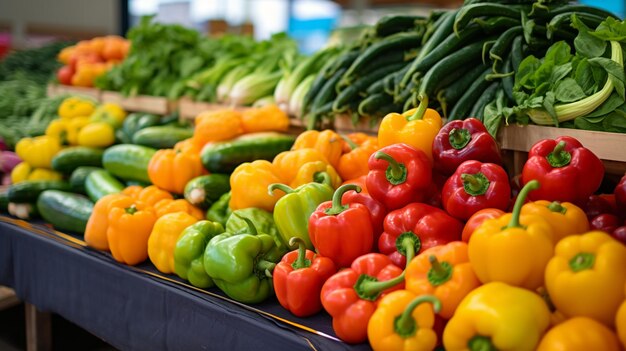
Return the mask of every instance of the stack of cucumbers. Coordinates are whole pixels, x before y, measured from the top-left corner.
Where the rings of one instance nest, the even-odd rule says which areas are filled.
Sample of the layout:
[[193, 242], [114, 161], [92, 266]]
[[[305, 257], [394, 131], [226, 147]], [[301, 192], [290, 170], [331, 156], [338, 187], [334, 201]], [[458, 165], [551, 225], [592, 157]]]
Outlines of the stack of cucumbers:
[[436, 109], [447, 119], [483, 118], [485, 107], [495, 102], [497, 97], [505, 97], [498, 101], [505, 104], [514, 104], [513, 95], [514, 74], [523, 58], [530, 55], [541, 57], [554, 42], [564, 40], [572, 45], [576, 31], [570, 26], [573, 13], [588, 26], [594, 28], [607, 17], [617, 17], [610, 12], [561, 0], [466, 0], [461, 8], [447, 11], [434, 11], [428, 18], [404, 15], [384, 17], [355, 44], [323, 68], [316, 78], [304, 102], [305, 116], [309, 128], [318, 128], [339, 113], [352, 115], [354, 121], [367, 116], [374, 123], [389, 112], [402, 112], [418, 106], [421, 101]]

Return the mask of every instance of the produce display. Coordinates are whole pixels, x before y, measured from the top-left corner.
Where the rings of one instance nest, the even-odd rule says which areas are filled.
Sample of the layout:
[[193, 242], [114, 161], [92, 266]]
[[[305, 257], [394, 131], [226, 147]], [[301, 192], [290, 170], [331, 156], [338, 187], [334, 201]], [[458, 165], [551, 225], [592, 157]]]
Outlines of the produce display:
[[[563, 131], [559, 137], [543, 138], [527, 149], [527, 159], [516, 159], [502, 149], [495, 136], [502, 123], [529, 123], [621, 132], [625, 82], [621, 44], [626, 25], [602, 10], [561, 1], [467, 1], [459, 10], [435, 11], [428, 17], [388, 16], [349, 45], [325, 49], [306, 57], [298, 53], [292, 40], [281, 35], [260, 43], [244, 37], [205, 38], [183, 27], [159, 24], [147, 18], [129, 32], [131, 47], [126, 59], [95, 80], [98, 87], [131, 95], [144, 94], [233, 104], [199, 113], [191, 124], [176, 117], [124, 111], [121, 106], [77, 96], [60, 98], [40, 135], [19, 139], [14, 150], [0, 153], [0, 171], [10, 172], [13, 184], [0, 194], [0, 208], [21, 219], [46, 221], [57, 229], [82, 238], [90, 248], [109, 253], [119, 264], [134, 266], [149, 261], [162, 275], [175, 275], [197, 288], [218, 291], [237, 302], [251, 305], [274, 299], [290, 313], [302, 319], [319, 313], [328, 314], [335, 336], [349, 344], [367, 343], [375, 350], [493, 349], [552, 350], [575, 344], [589, 350], [621, 350], [626, 343], [626, 199], [626, 178], [607, 168], [594, 149]], [[375, 120], [380, 126], [370, 133], [348, 133], [319, 127], [343, 113]], [[303, 118], [310, 130], [295, 130], [292, 116]]]

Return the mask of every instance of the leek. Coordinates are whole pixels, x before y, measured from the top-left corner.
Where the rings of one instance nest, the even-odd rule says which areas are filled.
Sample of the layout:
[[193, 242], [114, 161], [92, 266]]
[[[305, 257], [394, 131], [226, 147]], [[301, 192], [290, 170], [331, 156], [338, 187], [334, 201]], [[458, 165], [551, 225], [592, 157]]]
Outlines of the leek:
[[289, 102], [287, 111], [289, 115], [299, 118], [302, 116], [302, 112], [304, 103], [304, 99], [310, 88], [315, 78], [315, 74], [311, 74], [304, 79], [295, 89], [291, 95]]
[[244, 77], [252, 72], [252, 68], [243, 65], [234, 68], [227, 73], [225, 75], [222, 79], [217, 87], [217, 98], [218, 102], [227, 102], [231, 90], [238, 80]]
[[243, 105], [247, 105], [251, 104], [255, 101], [272, 93], [278, 82], [282, 74], [280, 71], [270, 73], [253, 73], [244, 77], [235, 83], [228, 96], [228, 103], [236, 106]]
[[253, 103], [252, 107], [257, 108], [258, 108], [275, 103], [274, 96], [272, 95], [268, 95], [257, 100]]

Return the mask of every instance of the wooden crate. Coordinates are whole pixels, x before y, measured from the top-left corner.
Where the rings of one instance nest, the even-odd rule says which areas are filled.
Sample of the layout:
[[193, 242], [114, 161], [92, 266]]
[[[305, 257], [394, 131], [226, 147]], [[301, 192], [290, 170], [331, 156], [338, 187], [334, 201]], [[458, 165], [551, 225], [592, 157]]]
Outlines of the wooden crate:
[[178, 105], [179, 115], [181, 120], [194, 120], [197, 115], [203, 112], [219, 110], [232, 108], [239, 110], [245, 110], [249, 108], [244, 106], [232, 106], [224, 104], [194, 101], [189, 98], [185, 97], [180, 99]]
[[130, 111], [152, 113], [162, 115], [166, 115], [173, 112], [177, 109], [178, 102], [169, 100], [165, 97], [161, 97], [142, 95], [131, 97], [126, 97], [117, 92], [109, 91], [103, 91], [101, 95], [101, 102], [106, 103], [115, 103], [120, 105], [125, 110]]
[[80, 95], [89, 97], [95, 99], [96, 101], [100, 101], [101, 95], [101, 91], [95, 88], [78, 87], [72, 86], [53, 84], [48, 84], [47, 89], [47, 94], [49, 97], [53, 97], [66, 94], [75, 95]]

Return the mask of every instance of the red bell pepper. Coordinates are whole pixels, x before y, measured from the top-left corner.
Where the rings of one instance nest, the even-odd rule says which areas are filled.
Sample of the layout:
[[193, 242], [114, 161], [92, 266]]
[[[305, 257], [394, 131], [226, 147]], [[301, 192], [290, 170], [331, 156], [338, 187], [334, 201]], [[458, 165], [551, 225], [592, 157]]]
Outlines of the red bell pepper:
[[463, 227], [462, 223], [449, 215], [443, 210], [421, 203], [412, 203], [401, 209], [395, 210], [387, 214], [384, 223], [384, 232], [380, 237], [378, 243], [378, 248], [380, 252], [389, 256], [393, 263], [400, 267], [404, 267], [406, 263], [406, 259], [402, 253], [402, 241], [407, 236], [413, 236], [418, 239], [416, 244], [415, 251], [419, 253], [431, 247], [438, 245], [442, 245], [452, 241], [460, 240]]
[[610, 234], [615, 230], [622, 225], [622, 221], [617, 216], [612, 214], [605, 213], [597, 216], [593, 218], [590, 222], [590, 230], [600, 230]]
[[505, 211], [498, 209], [486, 208], [488, 209], [483, 209], [476, 212], [467, 220], [463, 229], [461, 238], [463, 242], [469, 242], [470, 239], [475, 229], [479, 227], [485, 220], [490, 219], [497, 218], [505, 214]]
[[364, 194], [369, 194], [369, 193], [366, 186], [366, 175], [363, 175], [354, 179], [346, 180], [341, 185], [350, 184], [358, 185], [361, 189], [361, 193]]
[[285, 254], [281, 260], [274, 269], [273, 274], [273, 282], [275, 293], [280, 304], [286, 309], [296, 316], [301, 317], [309, 316], [319, 312], [322, 308], [320, 297], [322, 287], [326, 280], [336, 272], [335, 264], [328, 258], [315, 254], [312, 250], [307, 250], [304, 241], [296, 237], [292, 237], [289, 243], [290, 246], [298, 245], [298, 249]]
[[626, 222], [621, 226], [616, 228], [611, 234], [612, 237], [621, 242], [621, 243], [626, 245]]
[[[387, 256], [377, 253], [370, 253], [357, 258], [349, 268], [340, 271], [328, 279], [322, 288], [321, 299], [323, 307], [333, 317], [333, 328], [337, 336], [344, 341], [350, 343], [359, 343], [367, 340], [367, 327], [369, 320], [376, 308], [377, 300], [391, 291], [404, 288], [404, 277], [403, 270], [393, 264]], [[410, 250], [411, 244], [406, 246]]]
[[320, 255], [330, 258], [338, 268], [350, 266], [353, 260], [362, 255], [371, 252], [373, 245], [373, 228], [370, 211], [365, 205], [358, 203], [351, 203], [347, 205], [342, 205], [342, 195], [349, 190], [361, 191], [360, 187], [352, 184], [347, 184], [339, 187], [333, 195], [332, 201], [322, 202], [312, 214], [309, 219], [309, 236], [312, 243]]
[[584, 148], [579, 141], [571, 137], [563, 136], [553, 140], [549, 139], [542, 140], [533, 145], [529, 152], [528, 159], [522, 170], [522, 180], [523, 186], [532, 180], [538, 180], [542, 186], [538, 189], [528, 195], [531, 200], [542, 200], [566, 202], [571, 202], [582, 206], [590, 195], [598, 189], [604, 176], [604, 166], [600, 159], [588, 149]]
[[607, 195], [593, 195], [589, 196], [583, 208], [588, 219], [590, 221], [597, 216], [603, 214], [617, 214], [617, 210], [615, 201], [615, 197], [613, 194]]
[[430, 161], [424, 152], [406, 144], [401, 143], [387, 146], [374, 153], [368, 160], [369, 172], [366, 179], [367, 188], [371, 196], [385, 205], [388, 210], [398, 209], [412, 202], [420, 202], [424, 200], [432, 181], [432, 171]]
[[509, 204], [511, 191], [508, 176], [506, 172], [501, 166], [491, 163], [482, 163], [478, 161], [470, 160], [461, 164], [445, 184], [442, 190], [442, 202], [445, 210], [452, 216], [462, 220], [468, 220], [473, 214], [482, 209], [491, 208], [506, 210]]
[[362, 204], [368, 208], [371, 218], [373, 229], [373, 242], [376, 243], [383, 231], [383, 224], [387, 211], [383, 204], [372, 198], [369, 194], [361, 192], [359, 193], [351, 190], [344, 193], [342, 200], [342, 204], [345, 205], [353, 203], [358, 203]]
[[467, 118], [469, 119], [451, 121], [442, 127], [433, 142], [433, 148], [434, 168], [444, 174], [449, 175], [455, 172], [458, 166], [462, 163], [469, 160], [474, 160], [489, 163], [502, 164], [501, 154], [496, 141], [488, 132], [486, 128], [481, 121], [475, 118]]
[[624, 175], [619, 182], [616, 187], [614, 191], [615, 198], [618, 212], [621, 218], [626, 219], [626, 175]]

